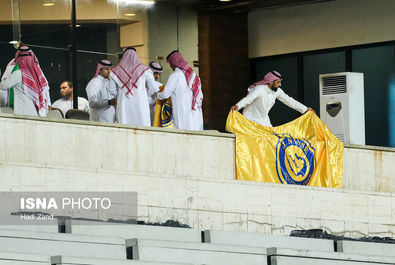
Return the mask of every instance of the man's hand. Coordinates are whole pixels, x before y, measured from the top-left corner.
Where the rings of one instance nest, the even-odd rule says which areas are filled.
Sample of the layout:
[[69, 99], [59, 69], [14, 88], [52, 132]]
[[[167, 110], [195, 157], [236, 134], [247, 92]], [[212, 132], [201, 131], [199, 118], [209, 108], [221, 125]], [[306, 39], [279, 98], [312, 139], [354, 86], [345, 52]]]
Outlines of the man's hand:
[[236, 106], [232, 106], [231, 109], [231, 110], [236, 111], [238, 111], [238, 106], [234, 105]]
[[309, 111], [312, 111], [313, 113], [317, 113], [310, 107], [308, 107], [306, 113]]
[[117, 100], [118, 99], [114, 98], [110, 100], [109, 101], [109, 105], [115, 106], [116, 104], [117, 106]]

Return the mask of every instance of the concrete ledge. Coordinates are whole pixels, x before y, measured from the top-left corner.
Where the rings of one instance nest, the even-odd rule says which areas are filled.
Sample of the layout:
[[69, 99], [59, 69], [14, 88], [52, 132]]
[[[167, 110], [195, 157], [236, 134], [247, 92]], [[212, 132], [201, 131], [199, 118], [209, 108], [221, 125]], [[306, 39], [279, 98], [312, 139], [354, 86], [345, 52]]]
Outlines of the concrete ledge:
[[193, 261], [193, 263], [212, 265], [224, 264], [229, 265], [263, 265], [267, 264], [266, 249], [260, 248], [238, 246], [197, 243], [166, 241], [160, 241], [129, 239], [125, 241], [128, 248], [132, 248], [132, 256], [134, 260], [153, 261], [178, 262], [188, 262]]
[[9, 252], [1, 251], [0, 254], [0, 264], [3, 265], [45, 265], [43, 264], [48, 265], [50, 264], [50, 257], [49, 255], [45, 255], [31, 254], [20, 252]]
[[80, 264], [87, 265], [195, 265], [191, 263], [178, 263], [156, 262], [152, 262], [133, 260], [106, 259], [86, 258], [79, 257], [63, 256], [52, 256], [51, 259], [51, 265], [82, 265]]
[[393, 257], [394, 263], [395, 261], [395, 244], [375, 243], [367, 242], [345, 241], [337, 241], [337, 251], [340, 252], [348, 254], [358, 254], [365, 255], [382, 256], [386, 256]]
[[293, 248], [309, 250], [324, 251], [330, 252], [334, 251], [334, 241], [330, 240], [320, 239], [298, 238], [299, 237], [282, 236], [270, 235], [254, 233], [242, 233], [221, 231], [205, 230], [204, 233], [204, 241], [208, 243], [219, 244], [227, 244], [243, 246], [249, 246], [269, 248], [273, 247], [282, 248]]
[[35, 232], [54, 233], [58, 233], [59, 229], [58, 224], [58, 220], [59, 219], [55, 218], [52, 220], [46, 220], [46, 224], [45, 225], [35, 224], [28, 224], [23, 219], [22, 221], [20, 216], [18, 215], [2, 215], [1, 218], [0, 231], [5, 230], [29, 231]]
[[18, 120], [36, 121], [45, 122], [51, 122], [69, 124], [82, 125], [95, 126], [115, 128], [129, 129], [158, 132], [165, 133], [187, 134], [194, 135], [212, 136], [216, 137], [235, 138], [235, 135], [230, 133], [221, 133], [217, 131], [213, 130], [196, 131], [194, 130], [181, 130], [173, 128], [150, 127], [146, 126], [127, 125], [115, 123], [114, 124], [98, 122], [93, 121], [89, 121], [70, 119], [61, 119], [42, 117], [38, 117], [19, 115], [10, 114], [4, 113], [0, 113], [0, 118], [6, 118]]
[[278, 265], [286, 265], [290, 264], [295, 265], [325, 265], [330, 264], [349, 265], [376, 264], [395, 264], [395, 259], [391, 257], [373, 256], [364, 255], [348, 254], [336, 252], [329, 252], [313, 251], [305, 250], [289, 249], [273, 248], [269, 248], [267, 251], [268, 258], [269, 256], [273, 264]]
[[178, 228], [160, 226], [142, 225], [105, 223], [95, 222], [77, 221], [71, 220], [71, 230], [73, 234], [84, 235], [117, 236], [115, 237], [130, 238], [148, 239], [161, 240], [165, 240], [180, 241], [200, 243], [201, 241], [201, 231], [196, 229]]
[[52, 255], [55, 253], [62, 255], [77, 256], [120, 259], [126, 258], [126, 254], [124, 240], [121, 238], [110, 237], [86, 236], [73, 235], [69, 234], [29, 232], [30, 231], [4, 230], [0, 230], [0, 246], [3, 251], [12, 252], [20, 252], [36, 254], [45, 254]]

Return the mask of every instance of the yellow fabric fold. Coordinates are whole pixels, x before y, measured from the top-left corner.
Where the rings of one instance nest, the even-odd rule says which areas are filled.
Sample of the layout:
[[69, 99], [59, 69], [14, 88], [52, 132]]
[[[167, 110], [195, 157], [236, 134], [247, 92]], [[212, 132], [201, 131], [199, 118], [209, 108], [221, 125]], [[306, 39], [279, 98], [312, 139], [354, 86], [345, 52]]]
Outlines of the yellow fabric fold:
[[341, 188], [342, 186], [344, 144], [338, 139], [318, 117], [315, 113], [309, 111], [305, 114], [291, 122], [277, 127], [266, 127], [251, 121], [246, 118], [238, 112], [231, 111], [228, 116], [226, 124], [226, 131], [236, 134], [236, 172], [238, 180], [245, 180], [278, 183], [302, 185], [325, 187]]
[[[172, 104], [171, 98], [170, 98], [169, 98], [165, 100], [157, 100], [156, 103], [154, 117], [153, 123], [153, 127], [158, 127], [173, 128]], [[162, 92], [164, 88], [165, 87], [161, 86], [159, 88]]]

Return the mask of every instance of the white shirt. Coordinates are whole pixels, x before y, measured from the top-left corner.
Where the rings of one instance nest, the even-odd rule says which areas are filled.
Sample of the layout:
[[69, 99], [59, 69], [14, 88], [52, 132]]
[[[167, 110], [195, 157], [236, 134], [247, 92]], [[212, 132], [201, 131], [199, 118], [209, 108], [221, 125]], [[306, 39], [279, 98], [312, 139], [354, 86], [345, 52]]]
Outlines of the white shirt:
[[[15, 63], [15, 59], [12, 59], [7, 65], [3, 75], [1, 79], [1, 81], [3, 81], [11, 75], [12, 71], [15, 66], [14, 61]], [[1, 90], [0, 93], [0, 107], [4, 107], [8, 105], [8, 90]]]
[[99, 75], [91, 79], [86, 88], [90, 109], [90, 120], [95, 121], [103, 122], [114, 123], [115, 119], [115, 107], [108, 104], [108, 100], [115, 98], [117, 94], [116, 87], [114, 81], [108, 79]]
[[122, 124], [126, 124], [147, 126], [151, 126], [151, 120], [150, 115], [149, 102], [148, 98], [159, 90], [158, 86], [156, 85], [152, 70], [148, 69], [148, 70], [144, 72], [138, 80], [136, 84], [137, 88], [133, 90], [134, 95], [126, 95], [125, 90], [122, 83], [115, 74], [111, 72], [110, 77], [115, 82], [117, 89], [117, 104], [116, 111], [117, 119], [118, 123]]
[[22, 86], [22, 74], [21, 70], [15, 70], [10, 76], [0, 83], [0, 90], [8, 90], [13, 87], [14, 89], [14, 114], [34, 116], [38, 116], [36, 109], [32, 100], [26, 95]]
[[157, 98], [161, 100], [171, 97], [172, 105], [173, 116], [174, 126], [179, 129], [189, 130], [193, 130], [195, 126], [193, 125], [192, 116], [192, 91], [188, 87], [186, 79], [184, 73], [180, 69], [176, 68], [174, 72], [170, 75], [165, 87], [163, 91], [157, 94]]
[[236, 105], [239, 109], [244, 108], [243, 113], [244, 116], [251, 121], [256, 122], [264, 126], [272, 127], [268, 113], [275, 103], [276, 99], [278, 99], [286, 105], [298, 111], [303, 114], [307, 111], [307, 107], [285, 94], [283, 90], [280, 87], [276, 92], [272, 90], [266, 85], [258, 85], [245, 97], [239, 101]]
[[[52, 104], [52, 106], [61, 110], [65, 118], [65, 116], [67, 111], [71, 109], [73, 109], [73, 100], [67, 100], [63, 98], [60, 98]], [[86, 112], [89, 113], [89, 103], [85, 98], [79, 97], [78, 98], [78, 109]]]

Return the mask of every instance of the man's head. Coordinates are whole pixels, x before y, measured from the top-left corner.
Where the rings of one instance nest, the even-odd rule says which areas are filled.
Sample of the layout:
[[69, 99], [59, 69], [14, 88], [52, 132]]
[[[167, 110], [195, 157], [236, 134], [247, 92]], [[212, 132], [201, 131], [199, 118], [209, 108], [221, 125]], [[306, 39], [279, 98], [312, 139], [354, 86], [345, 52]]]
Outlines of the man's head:
[[121, 59], [123, 58], [125, 54], [129, 54], [131, 52], [137, 53], [136, 49], [133, 47], [127, 47], [123, 52]]
[[158, 63], [153, 61], [149, 63], [149, 67], [150, 67], [154, 74], [154, 77], [156, 81], [159, 79], [160, 75], [163, 71], [163, 67]]
[[61, 96], [67, 100], [70, 100], [73, 96], [73, 85], [71, 81], [65, 81], [60, 84], [60, 92]]
[[98, 63], [97, 67], [96, 74], [95, 76], [99, 75], [103, 77], [104, 78], [109, 78], [112, 67], [112, 63], [110, 61], [106, 60], [102, 60]]
[[281, 84], [282, 78], [280, 73], [276, 71], [272, 71], [268, 73], [267, 73], [264, 78], [263, 80], [263, 84], [266, 84], [271, 90], [276, 92], [279, 87], [281, 87]]
[[179, 52], [178, 50], [173, 50], [166, 58], [166, 59], [173, 71], [177, 68], [184, 69], [187, 65], [187, 63]]
[[274, 81], [268, 84], [267, 84], [270, 89], [276, 92], [277, 91], [280, 86], [281, 88], [281, 81], [282, 80], [278, 79]]
[[106, 67], [101, 68], [99, 72], [99, 76], [100, 75], [105, 78], [109, 78], [111, 70], [111, 67], [106, 66]]

